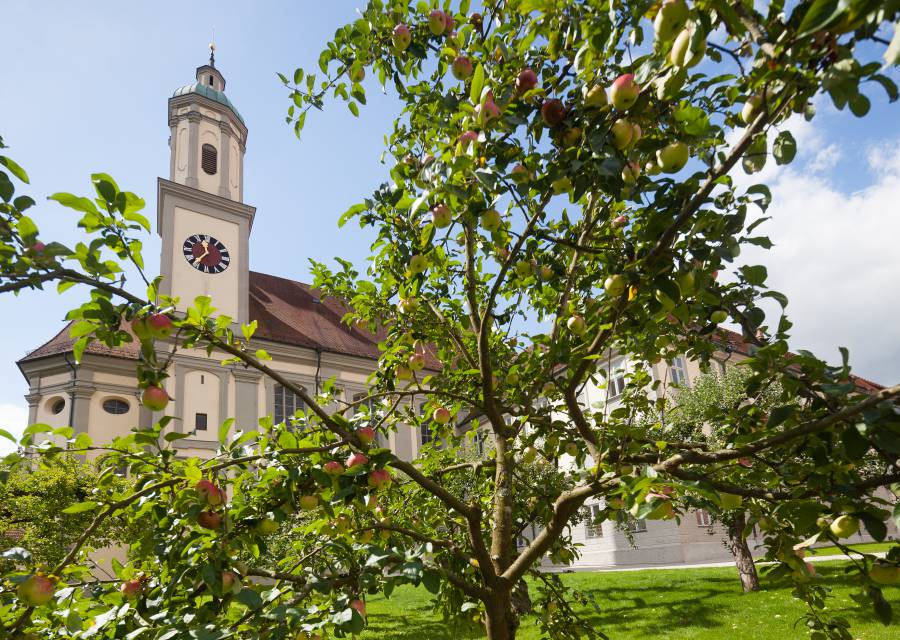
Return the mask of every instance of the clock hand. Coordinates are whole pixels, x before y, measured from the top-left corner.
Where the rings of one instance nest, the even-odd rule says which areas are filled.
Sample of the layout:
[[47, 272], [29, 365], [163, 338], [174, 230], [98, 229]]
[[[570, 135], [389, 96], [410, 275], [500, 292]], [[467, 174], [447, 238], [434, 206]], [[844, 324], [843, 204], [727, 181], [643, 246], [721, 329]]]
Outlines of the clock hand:
[[197, 257], [195, 257], [193, 261], [195, 264], [200, 261], [204, 258], [209, 254], [209, 249], [207, 246], [205, 252], [201, 255]]

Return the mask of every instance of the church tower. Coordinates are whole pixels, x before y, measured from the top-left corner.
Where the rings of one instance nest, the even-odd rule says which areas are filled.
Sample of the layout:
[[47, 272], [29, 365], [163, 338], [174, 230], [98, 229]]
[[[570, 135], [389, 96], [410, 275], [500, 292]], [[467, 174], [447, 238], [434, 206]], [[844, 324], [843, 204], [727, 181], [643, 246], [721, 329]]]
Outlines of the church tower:
[[163, 277], [161, 293], [181, 298], [177, 310], [184, 311], [200, 295], [210, 296], [218, 314], [228, 316], [240, 323], [248, 323], [249, 239], [255, 208], [243, 203], [243, 163], [248, 130], [238, 111], [225, 95], [225, 78], [215, 66], [214, 45], [210, 45], [210, 62], [196, 69], [196, 82], [177, 89], [168, 102], [168, 119], [170, 130], [170, 171], [168, 179], [159, 178], [157, 229], [162, 239], [161, 273]]

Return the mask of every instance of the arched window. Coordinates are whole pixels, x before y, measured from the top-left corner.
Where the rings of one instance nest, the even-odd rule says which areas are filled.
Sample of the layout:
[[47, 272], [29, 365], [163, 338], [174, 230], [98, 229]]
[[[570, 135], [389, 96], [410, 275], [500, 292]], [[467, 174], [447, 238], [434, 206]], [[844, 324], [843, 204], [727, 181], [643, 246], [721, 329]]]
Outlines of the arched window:
[[105, 400], [102, 404], [103, 409], [108, 413], [115, 415], [121, 415], [127, 413], [130, 407], [128, 402], [119, 398], [110, 398]]
[[201, 150], [201, 165], [204, 172], [210, 175], [215, 175], [217, 171], [217, 151], [215, 147], [209, 144], [203, 144]]

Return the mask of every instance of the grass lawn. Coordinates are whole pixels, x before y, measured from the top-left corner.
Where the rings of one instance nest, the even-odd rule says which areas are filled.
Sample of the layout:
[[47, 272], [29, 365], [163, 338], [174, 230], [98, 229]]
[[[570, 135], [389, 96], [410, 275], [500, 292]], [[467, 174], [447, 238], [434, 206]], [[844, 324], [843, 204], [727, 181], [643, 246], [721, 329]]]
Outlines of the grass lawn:
[[[761, 577], [763, 590], [752, 594], [742, 594], [735, 568], [719, 568], [566, 574], [564, 580], [592, 595], [601, 611], [586, 613], [589, 619], [612, 639], [641, 640], [649, 638], [723, 640], [780, 640], [809, 637], [804, 628], [794, 626], [805, 606], [791, 597], [789, 584]], [[372, 597], [367, 604], [369, 627], [360, 637], [367, 640], [457, 640], [483, 638], [480, 633], [449, 629], [430, 611], [430, 596], [424, 588], [400, 587], [390, 598]], [[833, 610], [851, 620], [853, 637], [860, 640], [886, 640], [900, 638], [900, 622], [886, 628], [874, 620], [869, 610], [862, 610], [849, 596], [855, 585], [842, 574], [843, 561], [817, 563], [816, 569], [825, 584], [834, 587]], [[894, 607], [896, 620], [900, 619], [900, 587], [887, 587], [884, 593]], [[539, 637], [531, 616], [523, 622], [518, 638], [532, 640]]]
[[[890, 541], [888, 542], [876, 542], [855, 544], [849, 545], [851, 549], [864, 553], [870, 553], [885, 552], [898, 543]], [[842, 555], [843, 551], [837, 547], [833, 546], [817, 548], [810, 555]]]

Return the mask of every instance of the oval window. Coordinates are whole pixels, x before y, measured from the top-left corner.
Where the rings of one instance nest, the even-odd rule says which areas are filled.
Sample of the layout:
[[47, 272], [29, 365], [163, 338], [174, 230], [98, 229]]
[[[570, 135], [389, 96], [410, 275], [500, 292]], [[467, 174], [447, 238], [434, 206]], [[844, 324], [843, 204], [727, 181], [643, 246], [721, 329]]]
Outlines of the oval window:
[[201, 165], [204, 172], [210, 175], [215, 175], [217, 171], [217, 151], [215, 147], [209, 144], [203, 144], [201, 148]]
[[65, 407], [65, 399], [61, 398], [57, 398], [55, 399], [51, 399], [49, 403], [49, 409], [52, 414], [57, 415], [63, 411]]
[[128, 412], [130, 407], [128, 402], [124, 400], [116, 398], [111, 398], [104, 401], [102, 405], [103, 409], [108, 413], [116, 415], [124, 414]]

